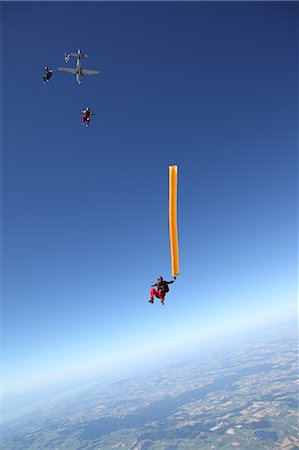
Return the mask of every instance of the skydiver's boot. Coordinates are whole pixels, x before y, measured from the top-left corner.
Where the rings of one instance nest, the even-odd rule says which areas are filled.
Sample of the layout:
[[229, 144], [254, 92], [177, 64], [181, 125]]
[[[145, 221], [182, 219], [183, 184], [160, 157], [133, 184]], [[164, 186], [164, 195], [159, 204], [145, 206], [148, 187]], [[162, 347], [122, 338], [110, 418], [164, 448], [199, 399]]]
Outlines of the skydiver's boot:
[[153, 304], [155, 302], [153, 301], [155, 300], [151, 299], [148, 301]]

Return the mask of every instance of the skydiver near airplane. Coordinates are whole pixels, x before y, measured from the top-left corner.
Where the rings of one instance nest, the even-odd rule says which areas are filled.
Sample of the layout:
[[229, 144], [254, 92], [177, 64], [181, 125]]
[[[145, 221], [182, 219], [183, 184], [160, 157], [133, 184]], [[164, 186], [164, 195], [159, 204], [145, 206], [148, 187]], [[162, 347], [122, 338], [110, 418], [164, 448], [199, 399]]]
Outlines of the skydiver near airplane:
[[43, 77], [44, 81], [45, 84], [49, 82], [51, 77], [52, 77], [54, 70], [50, 70], [47, 66], [43, 69], [45, 69], [45, 73]]
[[69, 63], [70, 59], [70, 54], [69, 53], [65, 53], [65, 54], [64, 58], [66, 63]]
[[71, 73], [75, 75], [77, 84], [81, 84], [82, 78], [82, 76], [87, 75], [92, 75], [99, 74], [100, 72], [96, 70], [92, 70], [82, 69], [82, 61], [81, 63], [82, 58], [84, 58], [88, 57], [88, 55], [82, 53], [79, 48], [77, 53], [65, 53], [64, 57], [67, 64], [69, 61], [71, 56], [77, 58], [76, 68], [70, 69], [72, 68], [58, 68], [57, 70], [62, 72]]

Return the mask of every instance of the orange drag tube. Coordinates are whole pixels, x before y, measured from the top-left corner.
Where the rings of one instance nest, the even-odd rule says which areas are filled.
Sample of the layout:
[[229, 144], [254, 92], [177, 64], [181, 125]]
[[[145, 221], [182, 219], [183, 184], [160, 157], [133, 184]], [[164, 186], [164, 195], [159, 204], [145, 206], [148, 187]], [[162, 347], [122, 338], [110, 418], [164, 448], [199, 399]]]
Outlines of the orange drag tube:
[[169, 225], [170, 245], [171, 257], [172, 275], [176, 276], [180, 273], [179, 264], [178, 236], [177, 223], [177, 167], [177, 165], [169, 166]]

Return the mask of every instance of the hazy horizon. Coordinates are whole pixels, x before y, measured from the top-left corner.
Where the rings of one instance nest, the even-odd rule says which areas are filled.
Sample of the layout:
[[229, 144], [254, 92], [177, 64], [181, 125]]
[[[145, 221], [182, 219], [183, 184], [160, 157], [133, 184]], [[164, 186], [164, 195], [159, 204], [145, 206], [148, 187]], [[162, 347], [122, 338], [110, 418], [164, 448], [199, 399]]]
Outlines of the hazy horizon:
[[[91, 371], [88, 375], [69, 378], [47, 384], [41, 385], [29, 390], [15, 393], [3, 393], [3, 413], [2, 422], [5, 423], [14, 419], [25, 416], [32, 413], [40, 408], [65, 401], [80, 393], [94, 386], [98, 386], [102, 385], [103, 389], [124, 379], [129, 379], [145, 373], [150, 372], [171, 363], [187, 360], [194, 355], [202, 354], [212, 356], [212, 351], [219, 351], [219, 348], [228, 348], [254, 341], [261, 336], [270, 334], [274, 329], [283, 330], [290, 327], [298, 330], [298, 316], [287, 314], [287, 317], [272, 317], [272, 321], [264, 322], [264, 326], [260, 321], [246, 325], [242, 328], [237, 330], [233, 329], [229, 332], [221, 334], [221, 342], [218, 334], [209, 337], [205, 340], [195, 340], [187, 344], [183, 344], [175, 350], [171, 348], [147, 360], [139, 360], [131, 361], [127, 367], [117, 366], [114, 370], [110, 368], [104, 374], [97, 370]], [[234, 340], [237, 336], [238, 341]]]

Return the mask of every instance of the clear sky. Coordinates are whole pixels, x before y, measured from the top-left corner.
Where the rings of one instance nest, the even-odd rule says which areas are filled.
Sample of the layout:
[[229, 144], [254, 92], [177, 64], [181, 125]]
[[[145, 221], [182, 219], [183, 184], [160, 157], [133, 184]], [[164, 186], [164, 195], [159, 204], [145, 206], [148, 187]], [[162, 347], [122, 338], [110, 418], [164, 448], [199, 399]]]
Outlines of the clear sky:
[[[174, 3], [2, 2], [2, 257], [2, 338], [5, 391], [22, 390], [42, 382], [48, 382], [79, 373], [126, 364], [207, 334], [215, 334], [247, 322], [297, 309], [297, 73], [298, 4], [291, 2], [207, 2]], [[171, 279], [168, 225], [168, 167], [177, 163], [179, 172], [178, 217], [181, 273], [167, 297], [164, 308], [157, 302], [149, 304], [149, 287], [159, 275]], [[101, 70], [100, 76], [85, 78], [79, 87], [71, 74], [55, 73], [48, 86], [42, 80], [44, 65], [54, 69], [65, 65], [64, 52], [74, 52], [79, 48], [90, 56], [83, 63], [85, 68]], [[89, 105], [95, 113], [89, 130], [82, 126], [79, 111]]]

